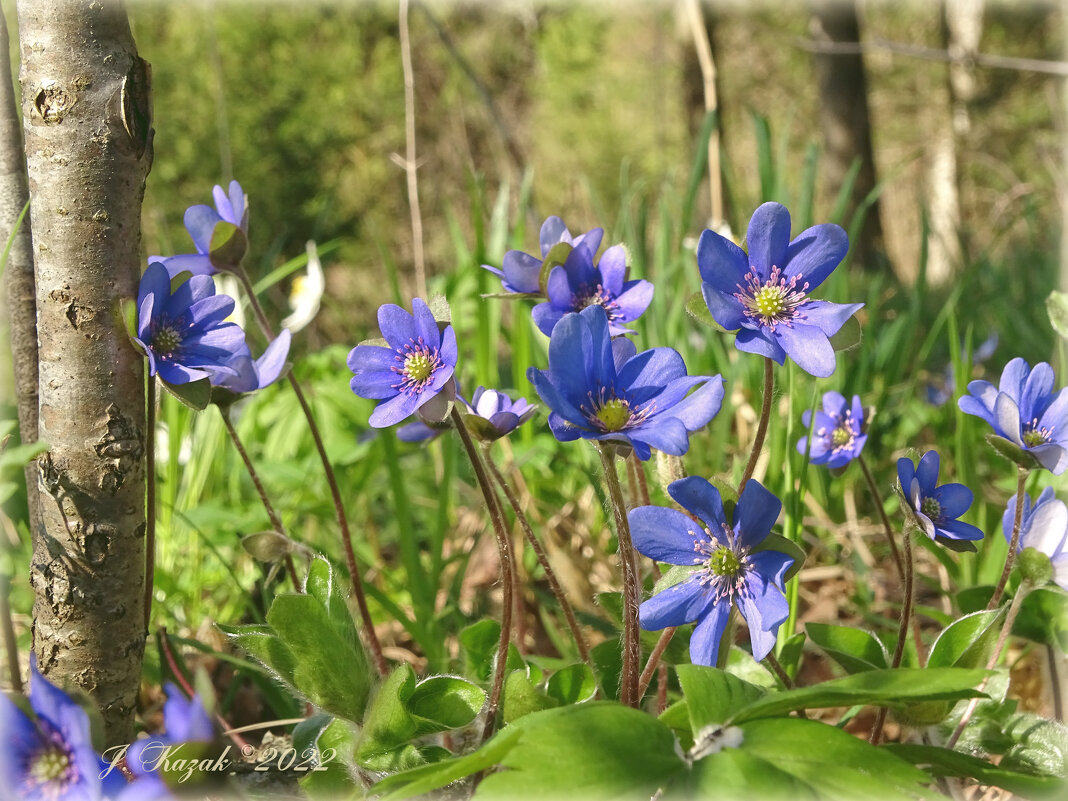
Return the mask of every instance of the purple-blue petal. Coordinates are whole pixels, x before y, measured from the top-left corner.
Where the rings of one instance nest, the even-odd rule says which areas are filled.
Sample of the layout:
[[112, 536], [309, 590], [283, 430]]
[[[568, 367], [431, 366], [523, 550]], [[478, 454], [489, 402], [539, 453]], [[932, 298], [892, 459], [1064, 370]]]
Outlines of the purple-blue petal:
[[950, 539], [972, 541], [984, 539], [984, 532], [976, 526], [957, 520], [951, 520], [942, 522], [935, 527], [936, 534]]
[[773, 202], [763, 203], [754, 213], [749, 223], [746, 237], [749, 264], [762, 282], [769, 278], [772, 267], [786, 268], [790, 235], [791, 222], [788, 210], [780, 204]]
[[731, 607], [730, 603], [722, 602], [709, 608], [691, 636], [690, 645], [690, 652], [691, 662], [696, 665], [713, 666], [717, 665], [720, 642], [726, 629]]
[[723, 545], [727, 544], [721, 527], [727, 522], [719, 490], [707, 480], [699, 476], [689, 476], [672, 482], [668, 487], [668, 494], [681, 506], [697, 516], [708, 528], [714, 538]]
[[775, 328], [772, 335], [783, 350], [797, 365], [810, 374], [817, 377], [827, 377], [834, 373], [836, 365], [834, 351], [826, 334], [816, 326], [795, 323], [794, 325], [780, 325]]
[[200, 254], [208, 254], [211, 249], [211, 239], [215, 226], [221, 219], [216, 210], [207, 205], [200, 204], [189, 207], [186, 211], [184, 217], [184, 224]]
[[533, 307], [531, 311], [532, 317], [538, 329], [544, 334], [551, 337], [556, 325], [564, 316], [568, 312], [555, 306], [551, 301], [547, 301], [538, 304]]
[[402, 308], [394, 304], [383, 304], [379, 308], [377, 317], [381, 334], [393, 349], [401, 349], [417, 337], [417, 332], [414, 317]]
[[643, 279], [630, 281], [625, 284], [622, 291], [615, 298], [615, 302], [624, 321], [631, 322], [637, 319], [647, 310], [653, 299], [655, 288], [651, 282]]
[[681, 420], [663, 415], [656, 415], [637, 427], [624, 431], [633, 442], [641, 442], [669, 455], [682, 456], [689, 448], [689, 432]]
[[971, 506], [974, 496], [970, 489], [960, 483], [951, 483], [937, 487], [931, 495], [940, 505], [942, 516], [947, 519], [957, 518]]
[[621, 385], [633, 390], [649, 387], [661, 390], [671, 382], [686, 375], [686, 367], [681, 355], [670, 347], [658, 347], [643, 351], [629, 359], [618, 372], [618, 380]]
[[729, 295], [736, 291], [739, 284], [745, 284], [745, 276], [749, 269], [749, 259], [744, 250], [730, 240], [711, 230], [705, 230], [699, 238], [696, 255], [700, 275], [703, 282], [709, 284], [711, 288]]
[[754, 479], [750, 479], [745, 485], [734, 512], [734, 529], [738, 543], [742, 547], [752, 548], [764, 540], [770, 532], [782, 508], [782, 503], [775, 495]]
[[642, 603], [639, 608], [639, 624], [643, 630], [657, 630], [672, 626], [677, 626], [692, 622], [703, 614], [712, 596], [695, 578], [691, 578], [666, 589]]
[[769, 339], [765, 329], [761, 327], [755, 330], [743, 327], [738, 331], [734, 345], [743, 352], [752, 353], [770, 358], [780, 365], [784, 363], [787, 353], [774, 339]]
[[[601, 285], [613, 296], [619, 297], [623, 292], [627, 269], [625, 248], [621, 245], [615, 245], [605, 250], [599, 259], [597, 267], [601, 276]], [[652, 294], [650, 289], [649, 295], [650, 299]], [[633, 316], [626, 319], [634, 319]]]
[[689, 516], [671, 508], [655, 506], [642, 506], [629, 511], [628, 518], [634, 547], [640, 553], [656, 561], [676, 565], [694, 565], [700, 562], [695, 550], [695, 543], [699, 540], [708, 540], [707, 534]]
[[420, 393], [410, 393], [402, 392], [378, 404], [370, 416], [368, 422], [373, 428], [383, 428], [391, 426], [403, 420], [411, 415], [425, 399]]
[[502, 271], [492, 270], [502, 276], [504, 288], [509, 291], [524, 293], [536, 293], [540, 292], [539, 278], [542, 265], [542, 261], [522, 251], [514, 250], [505, 253], [502, 262]]
[[702, 286], [702, 294], [709, 311], [713, 318], [720, 326], [729, 331], [733, 331], [741, 328], [746, 318], [743, 305], [733, 294], [717, 289], [710, 283], [704, 282]]
[[935, 489], [937, 483], [940, 466], [940, 458], [937, 451], [931, 450], [923, 454], [916, 468], [916, 476], [923, 496], [928, 497], [932, 495]]
[[798, 275], [802, 282], [808, 283], [810, 290], [817, 288], [830, 274], [846, 256], [849, 248], [848, 234], [840, 226], [833, 224], [820, 224], [807, 229], [791, 242], [788, 248], [784, 273], [787, 279]]
[[842, 327], [859, 309], [863, 308], [864, 303], [846, 304], [839, 304], [826, 301], [815, 300], [804, 303], [800, 308], [800, 312], [805, 323], [817, 327], [828, 337], [835, 335]]
[[670, 408], [671, 416], [681, 421], [689, 432], [694, 432], [706, 426], [718, 413], [721, 407], [724, 394], [723, 378], [717, 375], [706, 380], [703, 385]]

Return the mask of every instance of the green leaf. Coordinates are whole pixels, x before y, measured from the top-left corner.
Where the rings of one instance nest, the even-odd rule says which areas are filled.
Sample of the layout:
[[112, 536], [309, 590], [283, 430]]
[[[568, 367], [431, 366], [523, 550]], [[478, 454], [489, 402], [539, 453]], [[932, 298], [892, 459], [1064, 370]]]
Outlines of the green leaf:
[[485, 701], [486, 695], [482, 689], [464, 679], [452, 676], [432, 676], [418, 683], [406, 703], [407, 711], [419, 720], [419, 733], [424, 734], [462, 727], [472, 722], [479, 713]]
[[307, 719], [295, 727], [293, 733], [293, 747], [300, 761], [305, 760], [306, 756], [317, 755], [308, 772], [304, 774], [299, 783], [304, 793], [313, 800], [333, 801], [354, 794], [355, 782], [350, 772], [357, 733], [350, 722], [320, 714]]
[[1000, 632], [1002, 618], [1005, 610], [1004, 608], [997, 610], [981, 611], [966, 615], [951, 624], [941, 632], [932, 647], [927, 663], [928, 668], [952, 667], [975, 668], [988, 662]]
[[643, 712], [613, 703], [593, 702], [530, 714], [506, 730], [519, 729], [523, 734], [497, 763], [505, 769], [488, 775], [479, 786], [477, 799], [558, 798], [580, 798], [585, 800], [624, 798], [648, 798], [669, 780], [686, 770], [686, 764], [676, 752], [674, 735], [667, 726]]
[[607, 639], [590, 649], [591, 658], [597, 673], [598, 681], [604, 697], [608, 699], [618, 699], [622, 666], [622, 659], [619, 640]]
[[160, 384], [184, 405], [197, 411], [201, 411], [207, 407], [211, 399], [211, 387], [209, 379], [205, 378], [200, 380], [181, 384], [171, 384], [161, 379]]
[[263, 625], [231, 626], [216, 624], [219, 629], [248, 654], [268, 668], [281, 680], [291, 688], [296, 689], [294, 679], [297, 666], [296, 658], [288, 648], [273, 632], [270, 626]]
[[369, 770], [390, 772], [410, 768], [425, 763], [416, 748], [408, 742], [418, 734], [418, 723], [404, 706], [415, 690], [416, 681], [414, 672], [410, 665], [404, 664], [393, 671], [379, 688], [368, 708], [356, 751], [356, 762]]
[[39, 455], [48, 451], [50, 447], [47, 443], [40, 441], [12, 446], [0, 451], [0, 469], [6, 469], [15, 468], [21, 471], [23, 467]]
[[685, 305], [685, 309], [689, 316], [702, 325], [724, 334], [734, 333], [729, 331], [720, 325], [714, 318], [709, 310], [702, 293], [699, 291], [693, 293], [688, 297]]
[[797, 632], [785, 640], [779, 652], [779, 660], [782, 666], [792, 678], [797, 672], [803, 652], [806, 639], [806, 634], [803, 632]]
[[838, 332], [829, 338], [830, 343], [833, 349], [838, 352], [851, 350], [859, 346], [862, 340], [862, 329], [859, 321], [856, 316], [852, 316], [845, 323]]
[[681, 781], [669, 788], [666, 797], [688, 799], [789, 799], [793, 801], [815, 800], [821, 797], [817, 790], [798, 778], [776, 766], [775, 761], [770, 761], [750, 753], [742, 748], [725, 748], [719, 752], [700, 759], [693, 766], [692, 773], [681, 776]]
[[[459, 640], [465, 667], [465, 673], [473, 676], [481, 681], [488, 681], [491, 674], [499, 645], [500, 635], [500, 623], [490, 619], [484, 619], [466, 627], [460, 632]], [[526, 665], [514, 645], [510, 645], [506, 665], [507, 669], [523, 669]]]
[[1068, 776], [1068, 726], [1058, 721], [1046, 719], [1033, 714], [1025, 713], [1013, 717], [1004, 732], [1015, 743], [1005, 754], [1000, 763], [1003, 768], [1063, 777]]
[[882, 643], [869, 631], [850, 627], [810, 622], [806, 624], [805, 629], [809, 639], [849, 673], [853, 674], [871, 670], [887, 668], [890, 660]]
[[352, 637], [340, 629], [332, 615], [318, 598], [311, 594], [299, 595], [286, 593], [277, 596], [267, 614], [267, 622], [292, 653], [296, 661], [292, 682], [305, 697], [324, 710], [357, 723], [361, 721], [372, 683], [372, 674], [361, 646], [353, 644]]
[[690, 664], [676, 666], [676, 670], [686, 703], [692, 732], [696, 733], [707, 726], [721, 724], [735, 714], [764, 696], [765, 690], [720, 669]]
[[794, 718], [778, 718], [766, 720], [754, 720], [741, 725], [742, 741], [740, 747], [747, 755], [769, 762], [779, 771], [789, 774], [815, 791], [815, 797], [848, 801], [889, 801], [893, 799], [938, 798], [943, 797], [924, 789], [930, 778], [922, 771], [884, 749], [876, 747], [835, 727], [817, 721]]
[[1063, 778], [1052, 776], [1037, 776], [1023, 772], [1007, 769], [1002, 765], [996, 766], [987, 761], [965, 753], [934, 746], [917, 744], [891, 743], [883, 747], [911, 764], [925, 767], [928, 773], [936, 777], [948, 776], [974, 779], [984, 785], [993, 785], [1028, 798], [1063, 796], [1065, 785]]
[[501, 700], [502, 718], [506, 724], [510, 724], [531, 713], [553, 708], [559, 706], [560, 702], [539, 691], [530, 680], [525, 670], [515, 670], [506, 676]]
[[911, 702], [954, 700], [985, 696], [974, 689], [988, 675], [987, 671], [957, 668], [919, 669], [899, 669], [871, 670], [810, 686], [788, 690], [766, 696], [736, 713], [727, 723], [737, 723], [757, 718], [780, 716], [799, 709], [821, 708], [862, 704], [899, 708]]
[[367, 669], [367, 661], [345, 597], [331, 564], [325, 559], [318, 557], [311, 561], [305, 585], [305, 592], [320, 602], [339, 638], [346, 643], [363, 658], [363, 664], [358, 667]]
[[209, 247], [209, 258], [212, 264], [216, 269], [225, 271], [232, 270], [240, 264], [246, 254], [248, 247], [247, 237], [242, 229], [228, 221], [220, 221], [215, 224], [212, 234]]
[[123, 327], [128, 336], [131, 340], [138, 337], [139, 311], [135, 300], [130, 298], [124, 298], [120, 300], [120, 314], [122, 321]]
[[764, 551], [777, 551], [785, 554], [793, 558], [793, 562], [784, 575], [784, 581], [787, 581], [799, 572], [806, 558], [806, 553], [799, 545], [787, 538], [770, 532], [758, 545], [751, 549], [751, 553], [758, 553]]
[[546, 686], [547, 695], [563, 704], [576, 704], [591, 700], [597, 692], [597, 682], [590, 667], [584, 663], [577, 663], [557, 670], [550, 677]]
[[1053, 330], [1063, 338], [1068, 339], [1068, 294], [1055, 290], [1046, 298], [1046, 310]]
[[190, 279], [193, 275], [191, 271], [184, 270], [171, 277], [170, 282], [170, 294], [173, 295], [176, 290]]
[[656, 581], [652, 590], [653, 595], [658, 594], [688, 579], [697, 571], [703, 569], [699, 566], [685, 565], [673, 565], [662, 573], [660, 579]]
[[1056, 587], [1036, 588], [1023, 599], [1018, 616], [1013, 626], [1013, 633], [1018, 636], [1068, 652], [1068, 594]]
[[988, 433], [984, 435], [987, 442], [999, 455], [1025, 470], [1039, 469], [1042, 465], [1029, 453], [1011, 441], [1005, 438], [992, 433]]

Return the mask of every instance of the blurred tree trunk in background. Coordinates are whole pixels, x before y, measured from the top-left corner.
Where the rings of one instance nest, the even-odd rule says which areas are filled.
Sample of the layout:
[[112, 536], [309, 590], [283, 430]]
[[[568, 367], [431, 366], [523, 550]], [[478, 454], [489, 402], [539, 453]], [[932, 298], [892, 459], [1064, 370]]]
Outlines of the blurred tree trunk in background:
[[[819, 113], [824, 143], [822, 174], [833, 194], [843, 185], [855, 160], [860, 159], [860, 169], [852, 188], [844, 222], [847, 226], [851, 216], [876, 185], [876, 178], [870, 127], [866, 76], [862, 56], [858, 54], [817, 53], [814, 58], [819, 82], [820, 109]], [[859, 25], [855, 3], [851, 0], [810, 0], [812, 12], [811, 31], [815, 41], [830, 44], [860, 42]], [[878, 201], [868, 209], [864, 223], [853, 242], [855, 264], [868, 269], [875, 269], [885, 260]]]
[[81, 686], [101, 708], [108, 744], [130, 741], [144, 646], [145, 417], [144, 360], [128, 342], [118, 313], [121, 298], [136, 298], [140, 272], [140, 217], [145, 181], [151, 162], [149, 67], [137, 55], [123, 4], [82, 0], [19, 0], [22, 103], [30, 190], [39, 340], [40, 437], [51, 449], [39, 459], [43, 531], [34, 538], [31, 580], [35, 592], [33, 635], [39, 669], [53, 681]]
[[[36, 315], [32, 243], [28, 214], [23, 220], [12, 243], [4, 269], [4, 277], [20, 438], [23, 444], [36, 442], [38, 434], [38, 377]], [[5, 16], [0, 11], [0, 243], [6, 243], [28, 199], [25, 152], [23, 148], [9, 52], [9, 37]], [[36, 463], [30, 462], [25, 469], [30, 530], [37, 531], [40, 524]]]

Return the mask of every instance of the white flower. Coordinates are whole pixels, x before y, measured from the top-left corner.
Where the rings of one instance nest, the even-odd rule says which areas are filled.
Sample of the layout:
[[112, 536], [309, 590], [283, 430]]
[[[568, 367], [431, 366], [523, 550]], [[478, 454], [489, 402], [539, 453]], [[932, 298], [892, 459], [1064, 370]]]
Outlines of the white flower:
[[234, 274], [221, 272], [213, 276], [217, 286], [218, 294], [225, 295], [235, 299], [234, 309], [230, 316], [226, 318], [226, 322], [232, 322], [244, 329], [246, 322], [244, 311], [244, 304], [239, 283]]
[[325, 287], [325, 281], [315, 242], [309, 239], [306, 246], [308, 260], [306, 274], [298, 276], [294, 279], [290, 293], [289, 302], [292, 312], [282, 321], [282, 325], [294, 332], [298, 331], [307, 326], [318, 313]]

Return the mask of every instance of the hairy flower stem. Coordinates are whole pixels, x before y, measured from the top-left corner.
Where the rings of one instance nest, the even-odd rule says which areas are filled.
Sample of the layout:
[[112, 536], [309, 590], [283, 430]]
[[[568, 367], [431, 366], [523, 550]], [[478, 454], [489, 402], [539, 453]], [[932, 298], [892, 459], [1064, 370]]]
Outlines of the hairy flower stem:
[[[894, 669], [900, 667], [907, 637], [910, 627], [914, 595], [914, 574], [911, 538], [913, 526], [910, 522], [905, 528], [903, 539], [904, 548], [905, 586], [901, 616], [897, 640], [890, 667]], [[874, 745], [878, 745], [881, 741], [883, 728], [887, 715], [887, 708], [883, 707], [879, 710], [869, 741]]]
[[598, 445], [597, 447], [614, 512], [615, 518], [623, 584], [623, 617], [624, 637], [622, 653], [622, 670], [620, 686], [620, 702], [627, 706], [638, 707], [640, 700], [638, 689], [638, 666], [641, 656], [638, 622], [638, 612], [640, 584], [622, 489], [616, 469], [614, 455], [609, 451], [610, 446]]
[[[380, 675], [386, 676], [389, 670], [369, 612], [360, 571], [357, 564], [352, 544], [352, 538], [339, 488], [334, 471], [327, 456], [321, 434], [299, 382], [290, 370], [286, 377], [293, 390], [307, 422], [328, 482], [341, 535], [341, 539], [366, 641], [372, 652], [373, 660]], [[260, 328], [269, 340], [274, 340], [273, 330], [257, 298], [249, 277], [243, 267], [239, 266], [234, 271], [245, 292]]]
[[883, 505], [883, 500], [873, 476], [862, 454], [856, 457], [863, 473], [884, 527], [884, 531], [900, 578], [904, 579], [905, 569], [900, 552], [897, 547], [892, 527]]
[[651, 682], [654, 673], [660, 664], [660, 660], [677, 630], [677, 627], [667, 627], [663, 631], [648, 659], [646, 665], [639, 678], [638, 697], [643, 698]]
[[517, 497], [504, 478], [492, 457], [489, 445], [485, 445], [482, 450], [485, 462], [494, 480], [505, 496], [510, 505], [523, 532], [545, 574], [551, 590], [565, 617], [583, 661], [593, 668], [588, 645], [575, 617], [573, 610], [563, 590], [558, 581], [545, 552], [534, 533]]
[[773, 360], [765, 356], [764, 370], [763, 395], [761, 413], [751, 453], [738, 488], [739, 496], [744, 489], [746, 484], [753, 474], [758, 460], [762, 451], [764, 442], [770, 419], [774, 387]]
[[[1010, 605], [998, 639], [992, 654], [986, 666], [986, 671], [992, 671], [996, 666], [1016, 618], [1022, 606], [1022, 602], [1034, 585], [1025, 578], [1017, 590]], [[980, 697], [974, 697], [970, 701], [953, 733], [947, 742], [945, 748], [953, 749], [970, 720], [979, 701]], [[982, 681], [977, 689], [982, 693], [989, 680], [989, 676]]]
[[793, 681], [785, 669], [775, 656], [774, 651], [770, 651], [766, 656], [764, 661], [782, 684], [784, 689], [793, 689], [795, 685]]
[[1018, 467], [1018, 479], [1013, 528], [1003, 571], [998, 583], [986, 609], [991, 610], [997, 607], [1004, 593], [1018, 550], [1022, 520], [1023, 506], [1023, 498], [1026, 482], [1030, 471]]
[[[267, 514], [273, 529], [279, 534], [288, 538], [284, 527], [268, 496], [256, 470], [240, 438], [232, 421], [229, 408], [218, 406], [220, 413], [227, 431], [244, 464]], [[302, 590], [291, 555], [286, 553], [284, 561], [289, 576], [296, 592], [301, 594]]]
[[501, 632], [492, 684], [485, 705], [485, 719], [482, 737], [483, 743], [493, 734], [503, 686], [512, 626], [513, 600], [513, 563], [510, 538], [506, 528], [499, 498], [494, 490], [477, 448], [464, 422], [458, 407], [454, 405], [451, 414], [452, 421], [460, 437], [487, 505], [497, 542], [500, 562], [502, 597]]
[[155, 548], [156, 512], [156, 469], [155, 462], [156, 424], [156, 376], [146, 375], [146, 423], [145, 446], [146, 470], [145, 474], [146, 488], [145, 555], [144, 624], [147, 632], [150, 622], [154, 590]]

